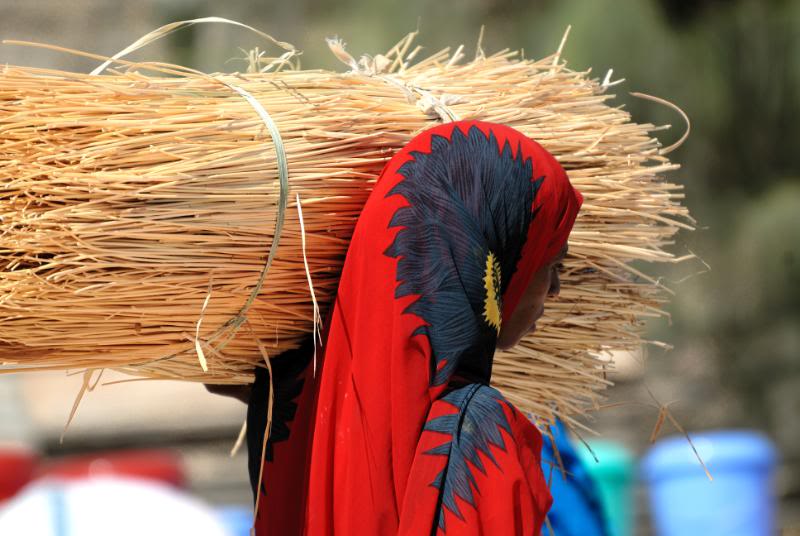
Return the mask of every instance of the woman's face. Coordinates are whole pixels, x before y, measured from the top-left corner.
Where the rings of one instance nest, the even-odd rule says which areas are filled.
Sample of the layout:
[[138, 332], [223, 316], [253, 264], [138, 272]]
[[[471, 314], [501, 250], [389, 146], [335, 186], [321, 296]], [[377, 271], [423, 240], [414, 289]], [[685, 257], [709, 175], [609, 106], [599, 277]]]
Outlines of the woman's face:
[[555, 258], [541, 267], [534, 275], [510, 318], [503, 321], [497, 341], [497, 348], [502, 349], [509, 349], [516, 345], [528, 333], [535, 331], [537, 321], [542, 315], [544, 311], [544, 302], [548, 296], [557, 296], [560, 290], [559, 271], [567, 252], [566, 243]]

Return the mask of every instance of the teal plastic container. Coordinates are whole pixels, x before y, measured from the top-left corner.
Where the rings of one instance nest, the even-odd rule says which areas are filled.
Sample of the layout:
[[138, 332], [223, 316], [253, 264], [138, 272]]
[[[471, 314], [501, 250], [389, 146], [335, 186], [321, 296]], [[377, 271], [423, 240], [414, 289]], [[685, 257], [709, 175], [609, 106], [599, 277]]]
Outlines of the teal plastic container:
[[602, 506], [605, 517], [609, 524], [610, 536], [632, 536], [635, 511], [633, 488], [636, 472], [634, 456], [619, 443], [597, 440], [588, 443], [597, 458], [597, 462], [585, 446], [576, 444], [576, 449], [591, 477], [595, 480], [601, 499]]

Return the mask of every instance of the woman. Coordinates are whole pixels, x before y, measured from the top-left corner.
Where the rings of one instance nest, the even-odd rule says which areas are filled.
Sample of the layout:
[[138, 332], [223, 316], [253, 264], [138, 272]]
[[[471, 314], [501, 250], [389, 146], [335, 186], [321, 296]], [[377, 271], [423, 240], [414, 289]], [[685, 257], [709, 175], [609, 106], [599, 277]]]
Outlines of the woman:
[[359, 219], [347, 255], [336, 299], [328, 324], [322, 362], [315, 377], [309, 347], [277, 357], [272, 365], [275, 376], [275, 403], [272, 432], [259, 476], [268, 384], [265, 372], [259, 371], [248, 413], [251, 480], [261, 483], [256, 524], [258, 535], [321, 535], [538, 534], [551, 501], [540, 466], [541, 436], [536, 427], [489, 385], [495, 347], [510, 348], [536, 326], [546, 296], [559, 293], [558, 267], [566, 252], [566, 241], [582, 201], [553, 157], [528, 138], [507, 126], [464, 120], [435, 127], [417, 136], [386, 165]]

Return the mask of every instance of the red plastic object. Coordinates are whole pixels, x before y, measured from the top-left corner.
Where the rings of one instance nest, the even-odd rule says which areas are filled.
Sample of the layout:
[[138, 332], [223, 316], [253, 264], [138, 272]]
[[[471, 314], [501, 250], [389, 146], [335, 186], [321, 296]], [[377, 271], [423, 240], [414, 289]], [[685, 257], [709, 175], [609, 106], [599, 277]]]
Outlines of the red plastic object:
[[181, 488], [185, 487], [185, 474], [179, 456], [171, 451], [163, 450], [132, 450], [130, 451], [112, 451], [80, 456], [76, 456], [60, 459], [46, 464], [38, 473], [38, 478], [51, 477], [73, 480], [100, 476], [126, 476], [154, 480]]
[[0, 502], [4, 501], [12, 497], [33, 478], [38, 461], [38, 455], [31, 450], [21, 446], [0, 446]]

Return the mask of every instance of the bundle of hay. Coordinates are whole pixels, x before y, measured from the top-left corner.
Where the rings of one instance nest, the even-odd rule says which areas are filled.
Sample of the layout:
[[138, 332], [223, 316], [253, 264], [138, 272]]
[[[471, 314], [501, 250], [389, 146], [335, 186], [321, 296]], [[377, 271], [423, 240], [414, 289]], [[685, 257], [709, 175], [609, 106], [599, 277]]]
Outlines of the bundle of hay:
[[[263, 349], [273, 356], [295, 345], [313, 329], [315, 313], [310, 282], [323, 319], [333, 293], [356, 219], [384, 163], [419, 131], [451, 118], [486, 120], [510, 125], [539, 142], [556, 157], [586, 199], [573, 232], [560, 297], [550, 304], [535, 336], [495, 360], [494, 381], [514, 403], [544, 419], [581, 413], [605, 385], [606, 353], [639, 347], [642, 317], [660, 314], [666, 289], [630, 266], [633, 261], [674, 262], [678, 259], [665, 250], [677, 230], [690, 224], [679, 187], [660, 176], [676, 167], [664, 155], [650, 125], [633, 123], [627, 112], [612, 105], [607, 85], [566, 67], [558, 54], [534, 62], [509, 50], [463, 62], [462, 50], [444, 51], [417, 62], [411, 34], [385, 55], [354, 61], [337, 42], [332, 49], [352, 67], [348, 73], [291, 69], [291, 53], [262, 69], [256, 56], [250, 73], [206, 75], [175, 66], [117, 60], [108, 74], [92, 75], [15, 66], [0, 67], [0, 360], [6, 370], [75, 369], [115, 369], [137, 376], [220, 383], [249, 383], [254, 365], [263, 365]], [[284, 163], [288, 183], [278, 180]]]

